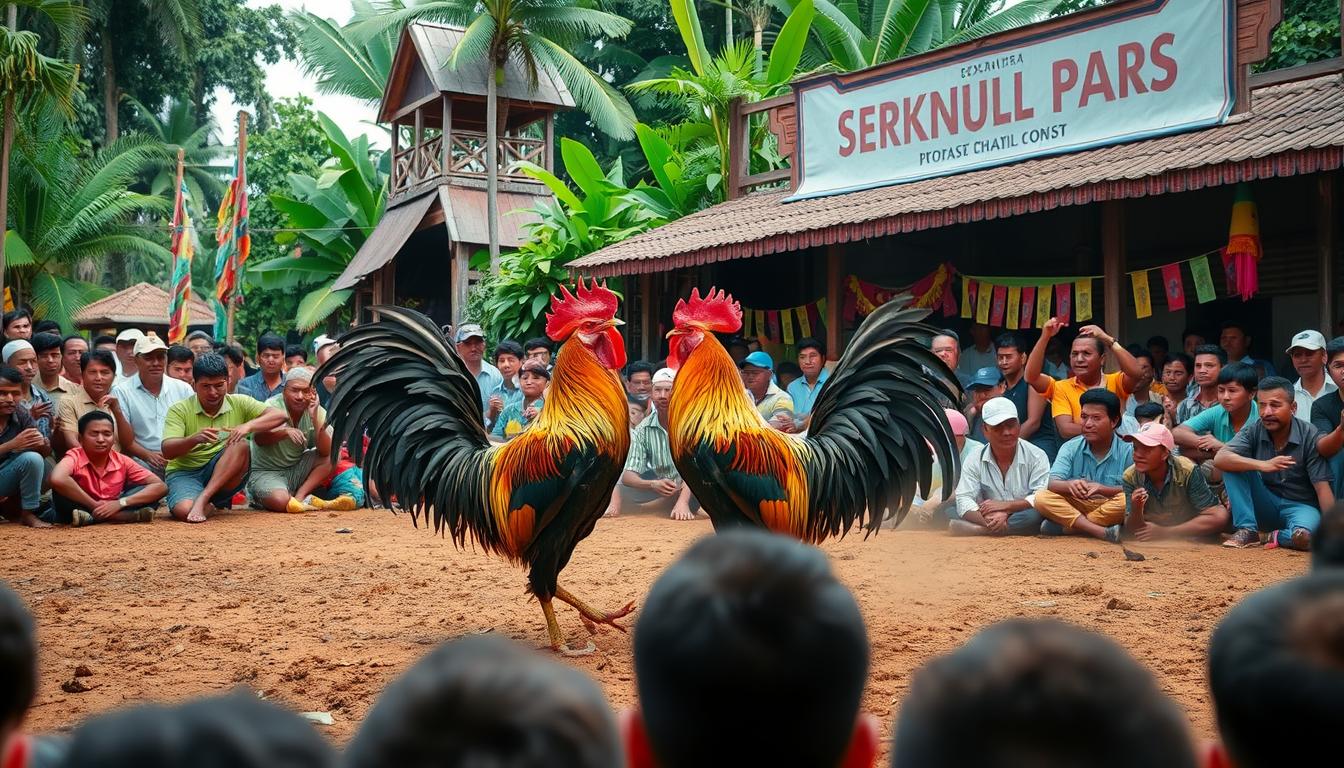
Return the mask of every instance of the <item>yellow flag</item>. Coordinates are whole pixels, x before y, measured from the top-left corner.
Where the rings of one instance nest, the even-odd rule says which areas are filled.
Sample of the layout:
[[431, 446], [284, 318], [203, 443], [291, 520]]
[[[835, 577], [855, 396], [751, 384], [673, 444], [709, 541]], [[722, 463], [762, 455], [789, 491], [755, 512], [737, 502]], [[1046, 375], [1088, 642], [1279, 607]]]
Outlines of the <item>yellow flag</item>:
[[1145, 318], [1152, 315], [1151, 295], [1149, 286], [1148, 271], [1131, 272], [1131, 277], [1137, 318]]
[[1051, 316], [1051, 305], [1053, 289], [1052, 285], [1040, 285], [1037, 290], [1036, 307], [1036, 324], [1037, 328], [1044, 328]]
[[802, 306], [795, 309], [798, 322], [799, 332], [804, 339], [813, 336], [806, 306]]
[[753, 338], [759, 338], [767, 336], [767, 327], [764, 310], [753, 310], [755, 335]]
[[976, 306], [976, 322], [987, 325], [989, 321], [993, 287], [981, 281], [979, 282]]
[[1007, 292], [1005, 319], [1004, 327], [1010, 329], [1014, 329], [1018, 327], [1019, 321], [1021, 294], [1021, 288], [1018, 286], [1009, 286]]
[[784, 309], [780, 313], [781, 330], [784, 344], [790, 346], [794, 344], [794, 335], [793, 320], [794, 314], [792, 309]]
[[1086, 321], [1092, 319], [1092, 278], [1086, 278], [1075, 282], [1075, 291], [1074, 304], [1075, 316], [1078, 321]]
[[961, 318], [968, 319], [972, 317], [972, 310], [971, 289], [972, 281], [963, 277], [961, 283], [962, 287]]
[[826, 298], [822, 298], [817, 301], [818, 311], [823, 324], [829, 323], [830, 320], [828, 312], [828, 304]]
[[743, 311], [743, 323], [741, 332], [744, 338], [752, 338], [753, 334], [753, 312], [749, 309]]

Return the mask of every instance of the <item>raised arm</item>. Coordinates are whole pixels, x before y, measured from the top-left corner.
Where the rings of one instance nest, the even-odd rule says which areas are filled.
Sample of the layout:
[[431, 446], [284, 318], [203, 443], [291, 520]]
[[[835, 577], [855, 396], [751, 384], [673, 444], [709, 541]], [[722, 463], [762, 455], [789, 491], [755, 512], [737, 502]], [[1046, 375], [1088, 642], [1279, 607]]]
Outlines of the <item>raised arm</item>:
[[1051, 317], [1042, 329], [1042, 334], [1028, 356], [1024, 376], [1030, 387], [1040, 394], [1044, 394], [1049, 386], [1050, 377], [1043, 373], [1046, 350], [1050, 340], [1056, 336], [1062, 327], [1062, 322], [1057, 318]]
[[1109, 347], [1114, 354], [1118, 366], [1123, 374], [1123, 386], [1126, 392], [1133, 392], [1142, 374], [1136, 358], [1131, 354], [1112, 336], [1096, 325], [1089, 325], [1079, 329], [1079, 335], [1099, 339]]

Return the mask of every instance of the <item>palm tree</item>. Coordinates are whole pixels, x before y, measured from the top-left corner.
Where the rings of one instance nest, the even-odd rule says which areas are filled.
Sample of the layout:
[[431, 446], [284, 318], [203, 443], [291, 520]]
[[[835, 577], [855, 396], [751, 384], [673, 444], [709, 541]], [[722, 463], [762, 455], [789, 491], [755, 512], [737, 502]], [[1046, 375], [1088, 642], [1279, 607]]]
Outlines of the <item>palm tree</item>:
[[153, 22], [164, 43], [181, 57], [186, 58], [191, 45], [201, 34], [198, 0], [91, 0], [89, 4], [97, 29], [102, 56], [103, 96], [105, 116], [105, 142], [110, 144], [119, 138], [119, 111], [121, 96], [118, 79], [114, 28], [118, 21], [132, 19], [137, 23]]
[[215, 164], [230, 154], [230, 150], [218, 141], [216, 123], [207, 115], [203, 122], [198, 123], [190, 101], [170, 99], [162, 115], [157, 114], [135, 99], [127, 98], [137, 109], [139, 118], [145, 129], [144, 133], [165, 146], [168, 152], [158, 167], [152, 170], [153, 176], [149, 183], [150, 194], [174, 197], [175, 163], [173, 159], [179, 147], [185, 151], [184, 181], [196, 210], [191, 214], [196, 221], [203, 221], [216, 209], [225, 191], [224, 178], [232, 171], [227, 162]]
[[[353, 32], [361, 23], [375, 18], [380, 12], [367, 0], [352, 0], [353, 16], [348, 24], [341, 26], [331, 20], [307, 11], [295, 12], [292, 17], [298, 29], [298, 39], [303, 67], [306, 73], [318, 77], [318, 92], [346, 95], [372, 103], [380, 101], [390, 72], [391, 64], [400, 33], [400, 28], [389, 28], [380, 34], [356, 36]], [[388, 7], [401, 11], [408, 6], [398, 0]]]
[[498, 88], [504, 84], [506, 64], [512, 59], [522, 64], [530, 88], [536, 89], [542, 69], [556, 73], [574, 97], [577, 106], [588, 114], [600, 129], [618, 139], [633, 137], [634, 112], [623, 96], [573, 55], [572, 50], [579, 44], [594, 38], [617, 38], [625, 36], [633, 26], [622, 17], [580, 4], [581, 0], [433, 0], [398, 10], [392, 2], [385, 5], [382, 13], [362, 23], [369, 38], [418, 20], [433, 21], [465, 26], [465, 33], [446, 64], [453, 69], [465, 62], [488, 60], [495, 74], [487, 82], [487, 211], [491, 273], [499, 273], [499, 244], [497, 198], [498, 178]]
[[163, 197], [132, 192], [131, 187], [145, 171], [163, 160], [164, 147], [145, 137], [128, 137], [102, 149], [91, 158], [81, 152], [76, 140], [67, 133], [65, 118], [49, 109], [26, 115], [15, 155], [14, 171], [13, 228], [9, 233], [11, 271], [14, 278], [16, 303], [28, 292], [35, 311], [69, 329], [75, 311], [105, 291], [79, 279], [81, 275], [96, 274], [102, 258], [114, 253], [133, 254], [165, 264], [172, 258], [169, 250], [142, 227], [132, 222], [133, 218], [167, 215], [171, 204]]
[[6, 247], [9, 238], [7, 224], [10, 162], [18, 111], [46, 103], [54, 106], [67, 114], [73, 111], [71, 99], [77, 80], [77, 67], [69, 62], [47, 56], [40, 51], [38, 34], [18, 28], [18, 12], [21, 7], [42, 17], [55, 28], [60, 46], [69, 47], [80, 33], [87, 18], [82, 7], [66, 0], [14, 0], [6, 5], [7, 26], [0, 28], [0, 101], [3, 105], [3, 127], [0, 142], [0, 296], [3, 296]]

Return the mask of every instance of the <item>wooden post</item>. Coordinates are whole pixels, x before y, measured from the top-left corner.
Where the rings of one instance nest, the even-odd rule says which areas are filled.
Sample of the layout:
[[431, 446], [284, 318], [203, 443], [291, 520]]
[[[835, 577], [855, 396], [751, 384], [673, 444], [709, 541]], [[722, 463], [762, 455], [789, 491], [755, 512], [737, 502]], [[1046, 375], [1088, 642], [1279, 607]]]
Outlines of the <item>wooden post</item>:
[[[236, 270], [241, 266], [237, 261], [237, 243], [235, 239], [233, 260], [235, 265], [235, 284], [227, 302], [226, 336], [226, 343], [230, 344], [234, 343], [234, 332], [235, 312], [241, 280], [241, 275]], [[245, 190], [246, 184], [245, 163], [247, 139], [247, 130], [248, 114], [240, 109], [238, 117], [239, 122], [238, 151], [239, 188]], [[236, 238], [236, 227], [233, 236]]]
[[447, 176], [450, 172], [452, 160], [451, 142], [452, 98], [445, 94], [443, 97], [442, 108], [441, 151], [441, 163], [442, 175]]
[[554, 113], [548, 112], [545, 119], [545, 136], [544, 167], [547, 171], [554, 172]]
[[1320, 322], [1319, 327], [1328, 338], [1334, 335], [1335, 319], [1335, 256], [1337, 249], [1336, 225], [1337, 211], [1335, 191], [1335, 173], [1320, 173], [1317, 177], [1316, 243], [1318, 254], [1318, 298]]
[[452, 320], [455, 327], [461, 324], [465, 318], [468, 289], [468, 275], [470, 254], [465, 243], [453, 242], [452, 247], [452, 256], [450, 274], [452, 289]]
[[422, 149], [424, 141], [424, 122], [423, 107], [416, 107], [414, 114], [414, 128], [412, 165], [413, 183], [423, 180], [425, 169], [422, 165]]
[[824, 320], [827, 331], [826, 343], [829, 360], [839, 360], [842, 346], [841, 318], [843, 269], [841, 245], [833, 244], [827, 247], [827, 277], [826, 281], [827, 311]]
[[747, 175], [746, 169], [749, 162], [746, 158], [744, 146], [744, 137], [748, 134], [743, 125], [745, 119], [741, 112], [742, 102], [740, 98], [731, 101], [728, 124], [729, 158], [727, 178], [722, 181], [726, 184], [725, 199], [734, 199], [740, 195], [741, 187], [741, 179]]
[[389, 196], [395, 195], [400, 188], [400, 175], [398, 171], [397, 155], [399, 150], [399, 130], [400, 126], [398, 121], [394, 118], [391, 124], [391, 131], [390, 154], [391, 161], [390, 165]]
[[[0, 175], [0, 311], [4, 311], [3, 302], [5, 287], [5, 236], [8, 225], [7, 220], [8, 188], [11, 149], [16, 130], [16, 116], [17, 100], [11, 91], [0, 106], [4, 113], [0, 117], [3, 121], [2, 138], [0, 138], [0, 165], [3, 165], [4, 173]], [[17, 5], [10, 2], [7, 6], [7, 25], [12, 35], [17, 29]], [[16, 308], [21, 297], [15, 292], [14, 299]]]
[[1104, 330], [1119, 340], [1125, 338], [1122, 308], [1123, 304], [1122, 295], [1126, 261], [1125, 226], [1123, 201], [1111, 200], [1102, 203], [1101, 244], [1103, 271]]

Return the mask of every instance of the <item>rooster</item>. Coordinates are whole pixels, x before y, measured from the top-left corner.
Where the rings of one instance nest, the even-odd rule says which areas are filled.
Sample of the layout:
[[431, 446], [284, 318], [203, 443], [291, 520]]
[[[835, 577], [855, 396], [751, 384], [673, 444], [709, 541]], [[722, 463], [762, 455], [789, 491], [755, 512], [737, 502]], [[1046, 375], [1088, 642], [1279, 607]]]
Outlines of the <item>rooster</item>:
[[932, 477], [932, 456], [936, 452], [942, 470], [944, 495], [955, 485], [958, 451], [939, 398], [958, 401], [960, 390], [949, 369], [926, 348], [935, 329], [919, 323], [928, 311], [904, 308], [901, 296], [877, 309], [866, 319], [817, 397], [806, 438], [783, 434], [769, 427], [746, 395], [737, 366], [713, 333], [734, 333], [741, 327], [741, 307], [725, 292], [712, 290], [702, 299], [697, 290], [675, 306], [668, 365], [678, 371], [669, 406], [669, 436], [673, 461], [718, 530], [740, 525], [761, 527], [815, 544], [831, 536], [846, 534], [855, 523], [871, 532], [881, 524], [886, 510], [899, 521], [908, 511], [916, 484], [926, 492]]
[[[337, 442], [347, 442], [381, 493], [410, 508], [415, 523], [432, 518], [436, 532], [448, 531], [459, 548], [470, 540], [487, 552], [528, 568], [528, 589], [541, 604], [552, 649], [570, 655], [593, 652], [593, 645], [575, 652], [565, 643], [552, 606], [553, 597], [576, 608], [591, 632], [594, 622], [611, 625], [634, 609], [633, 602], [614, 612], [597, 611], [558, 584], [558, 577], [579, 542], [589, 535], [605, 510], [629, 449], [630, 430], [626, 396], [615, 372], [625, 365], [624, 342], [616, 326], [617, 297], [603, 285], [580, 283], [575, 292], [552, 298], [545, 332], [560, 345], [545, 405], [531, 425], [507, 444], [492, 444], [487, 438], [478, 383], [438, 328], [422, 314], [394, 307], [378, 307], [382, 320], [356, 328], [341, 340], [342, 349], [318, 373], [339, 372], [329, 410]], [[359, 438], [363, 433], [370, 437], [366, 456]]]

